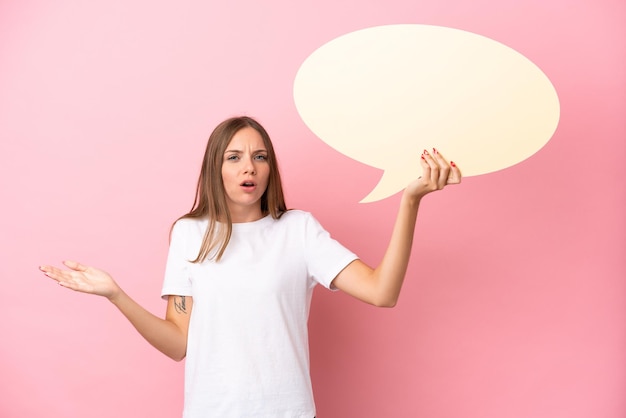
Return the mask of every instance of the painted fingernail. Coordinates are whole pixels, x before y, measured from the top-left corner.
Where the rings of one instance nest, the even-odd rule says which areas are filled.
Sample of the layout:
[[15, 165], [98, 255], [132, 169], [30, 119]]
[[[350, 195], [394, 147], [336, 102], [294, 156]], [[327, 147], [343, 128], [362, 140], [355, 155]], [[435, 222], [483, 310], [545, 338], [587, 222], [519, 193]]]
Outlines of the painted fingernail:
[[421, 159], [424, 160], [425, 160], [425, 159], [424, 155], [421, 155]]
[[438, 152], [436, 148], [433, 148], [433, 150], [434, 154], [438, 154]]
[[452, 167], [456, 167], [456, 164], [452, 161], [451, 160], [450, 164]]
[[425, 149], [423, 153], [424, 155], [428, 155], [429, 154], [427, 150]]

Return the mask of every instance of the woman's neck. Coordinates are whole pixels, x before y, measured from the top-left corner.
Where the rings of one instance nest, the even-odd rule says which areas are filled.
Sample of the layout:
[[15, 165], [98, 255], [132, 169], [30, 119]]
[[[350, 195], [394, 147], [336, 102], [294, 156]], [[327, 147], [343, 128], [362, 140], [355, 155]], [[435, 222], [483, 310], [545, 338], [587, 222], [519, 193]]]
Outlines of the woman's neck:
[[261, 211], [260, 207], [256, 208], [238, 208], [239, 210], [231, 208], [229, 209], [232, 223], [244, 223], [257, 221], [265, 216]]

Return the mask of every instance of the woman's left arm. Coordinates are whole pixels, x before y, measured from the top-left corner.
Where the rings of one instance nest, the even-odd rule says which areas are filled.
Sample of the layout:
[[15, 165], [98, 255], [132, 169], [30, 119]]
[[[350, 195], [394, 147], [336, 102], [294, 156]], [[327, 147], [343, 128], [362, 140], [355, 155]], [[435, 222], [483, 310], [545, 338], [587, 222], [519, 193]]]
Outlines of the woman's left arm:
[[426, 194], [442, 189], [448, 184], [457, 184], [461, 182], [461, 173], [454, 163], [448, 163], [438, 151], [434, 150], [432, 154], [424, 151], [420, 160], [423, 170], [422, 176], [410, 184], [403, 193], [399, 209], [388, 247], [380, 264], [373, 269], [360, 260], [355, 260], [339, 273], [332, 283], [337, 288], [360, 300], [376, 306], [387, 307], [393, 307], [397, 302], [409, 262], [419, 204]]

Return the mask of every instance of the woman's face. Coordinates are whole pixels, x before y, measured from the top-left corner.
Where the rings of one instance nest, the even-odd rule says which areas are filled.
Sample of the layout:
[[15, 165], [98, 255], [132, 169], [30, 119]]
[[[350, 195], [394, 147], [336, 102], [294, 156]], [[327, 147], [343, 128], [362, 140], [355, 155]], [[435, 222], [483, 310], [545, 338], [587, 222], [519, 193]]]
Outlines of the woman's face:
[[270, 168], [268, 161], [268, 153], [261, 136], [254, 128], [247, 127], [238, 131], [233, 137], [227, 147], [223, 157], [222, 170], [222, 175], [226, 198], [233, 223], [249, 222], [260, 219], [263, 215], [261, 209], [261, 198], [267, 187], [268, 183]]

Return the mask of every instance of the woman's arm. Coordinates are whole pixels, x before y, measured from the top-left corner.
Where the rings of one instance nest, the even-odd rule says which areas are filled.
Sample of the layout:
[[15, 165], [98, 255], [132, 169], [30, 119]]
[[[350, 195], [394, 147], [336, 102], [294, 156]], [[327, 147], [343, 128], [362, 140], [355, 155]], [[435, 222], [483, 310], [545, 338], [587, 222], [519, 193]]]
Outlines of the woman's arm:
[[70, 270], [64, 270], [50, 266], [41, 266], [39, 269], [62, 286], [76, 291], [98, 295], [105, 297], [120, 310], [137, 330], [150, 344], [169, 357], [177, 361], [182, 360], [186, 354], [188, 328], [193, 302], [191, 297], [169, 295], [165, 319], [160, 318], [147, 311], [125, 293], [117, 284], [107, 272], [71, 261], [63, 262]]
[[457, 184], [461, 182], [461, 173], [454, 163], [449, 163], [435, 149], [432, 155], [425, 151], [421, 159], [421, 164], [423, 168], [423, 175], [408, 186], [404, 191], [390, 241], [387, 249], [380, 264], [373, 269], [359, 260], [355, 260], [339, 273], [332, 283], [337, 288], [361, 300], [376, 306], [393, 307], [397, 302], [409, 261], [419, 205], [423, 197], [430, 192], [443, 189], [447, 184]]

